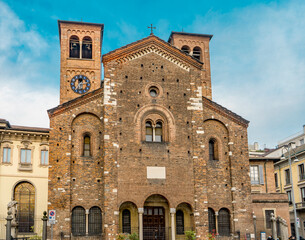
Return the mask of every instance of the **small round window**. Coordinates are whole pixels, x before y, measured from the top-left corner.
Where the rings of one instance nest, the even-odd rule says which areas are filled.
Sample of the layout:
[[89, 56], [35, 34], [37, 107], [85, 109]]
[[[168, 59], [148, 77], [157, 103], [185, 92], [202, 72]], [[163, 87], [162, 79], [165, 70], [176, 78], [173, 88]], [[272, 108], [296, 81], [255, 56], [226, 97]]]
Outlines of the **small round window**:
[[159, 93], [159, 92], [158, 88], [154, 87], [150, 87], [152, 88], [149, 88], [149, 93], [151, 97], [157, 97]]

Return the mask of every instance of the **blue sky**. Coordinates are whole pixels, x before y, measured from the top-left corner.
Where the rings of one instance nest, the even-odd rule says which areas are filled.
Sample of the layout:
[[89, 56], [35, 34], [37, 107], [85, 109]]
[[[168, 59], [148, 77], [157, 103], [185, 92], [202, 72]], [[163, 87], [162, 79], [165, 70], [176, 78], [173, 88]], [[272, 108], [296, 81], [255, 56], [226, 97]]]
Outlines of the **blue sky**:
[[0, 118], [4, 118], [17, 125], [49, 127], [49, 122], [46, 110], [59, 104], [59, 45], [57, 19], [65, 20], [104, 23], [105, 27], [103, 46], [103, 54], [149, 35], [148, 25], [153, 24], [157, 27], [155, 34], [166, 41], [171, 31], [181, 31], [214, 35], [210, 45], [212, 76], [213, 100], [251, 121], [248, 131], [250, 144], [257, 140], [261, 146], [274, 147], [278, 141], [301, 130], [305, 120], [305, 16], [305, 0], [285, 1], [220, 0], [182, 1], [78, 1], [0, 0], [0, 70], [1, 74], [0, 103]]

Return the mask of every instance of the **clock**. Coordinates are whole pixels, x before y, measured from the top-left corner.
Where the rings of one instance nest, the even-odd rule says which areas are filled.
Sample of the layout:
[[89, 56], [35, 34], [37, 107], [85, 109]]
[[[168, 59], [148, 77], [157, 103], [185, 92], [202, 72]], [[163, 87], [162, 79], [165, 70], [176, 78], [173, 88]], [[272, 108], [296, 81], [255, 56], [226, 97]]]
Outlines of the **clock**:
[[74, 92], [79, 94], [83, 94], [88, 92], [91, 86], [91, 84], [89, 78], [83, 75], [75, 75], [71, 80], [71, 88]]

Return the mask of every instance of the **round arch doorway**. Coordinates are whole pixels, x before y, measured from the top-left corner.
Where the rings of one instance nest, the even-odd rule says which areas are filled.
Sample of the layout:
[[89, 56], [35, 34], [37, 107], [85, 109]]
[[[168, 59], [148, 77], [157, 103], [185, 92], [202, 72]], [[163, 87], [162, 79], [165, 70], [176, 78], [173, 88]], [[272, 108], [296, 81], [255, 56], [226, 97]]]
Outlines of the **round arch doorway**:
[[169, 206], [168, 202], [166, 198], [160, 195], [152, 195], [146, 199], [144, 204], [143, 225], [143, 240], [164, 240], [169, 239], [169, 228], [168, 223], [169, 221], [168, 216], [169, 210]]

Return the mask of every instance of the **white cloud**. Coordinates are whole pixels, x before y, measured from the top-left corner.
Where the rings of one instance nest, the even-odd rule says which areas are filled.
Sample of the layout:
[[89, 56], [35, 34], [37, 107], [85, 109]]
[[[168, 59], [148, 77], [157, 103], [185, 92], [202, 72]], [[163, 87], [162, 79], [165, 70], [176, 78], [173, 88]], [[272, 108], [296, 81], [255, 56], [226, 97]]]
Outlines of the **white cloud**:
[[49, 80], [47, 75], [48, 67], [48, 62], [44, 62], [40, 55], [49, 54], [50, 58], [53, 56], [45, 51], [49, 46], [46, 40], [37, 32], [26, 27], [23, 21], [19, 19], [5, 3], [0, 2], [0, 70], [1, 74], [0, 83], [0, 101], [1, 105], [0, 112], [0, 118], [6, 118], [11, 124], [20, 125], [47, 127], [49, 126], [49, 122], [46, 110], [58, 104], [58, 91], [48, 83], [45, 82]]
[[303, 16], [305, 11], [305, 3], [301, 1], [291, 1], [278, 5], [273, 3], [266, 5], [258, 5], [236, 10], [228, 14], [221, 14], [210, 12], [204, 17], [197, 17], [190, 27], [194, 32], [207, 33], [213, 33], [214, 37], [211, 42], [211, 61], [213, 94], [214, 100], [250, 120], [249, 135], [249, 142], [258, 141], [262, 144], [267, 143], [270, 147], [276, 145], [277, 141], [300, 130], [305, 122], [305, 115], [304, 108], [305, 96], [304, 92], [305, 86], [305, 20]]

